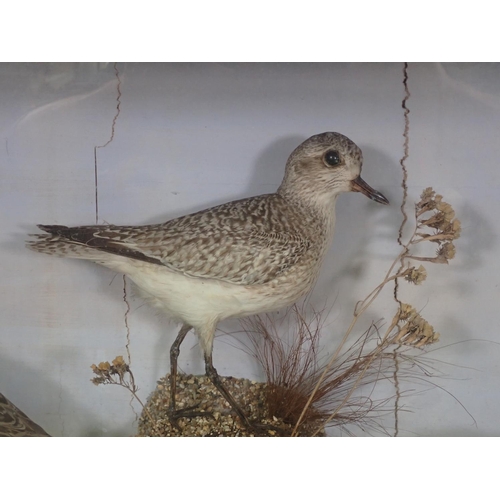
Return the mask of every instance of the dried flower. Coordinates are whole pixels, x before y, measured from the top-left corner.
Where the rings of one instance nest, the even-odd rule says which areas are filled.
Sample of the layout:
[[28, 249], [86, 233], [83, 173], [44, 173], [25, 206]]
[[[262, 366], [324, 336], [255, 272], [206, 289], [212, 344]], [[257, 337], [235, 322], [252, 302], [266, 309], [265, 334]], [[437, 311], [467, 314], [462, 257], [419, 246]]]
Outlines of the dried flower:
[[434, 209], [436, 203], [434, 198], [435, 196], [435, 192], [432, 188], [428, 187], [422, 192], [420, 201], [415, 205], [418, 211], [418, 215], [421, 215], [423, 213]]
[[[97, 376], [91, 380], [95, 385], [106, 384], [110, 384], [121, 385], [134, 388], [135, 385], [132, 373], [128, 364], [124, 361], [123, 356], [118, 356], [112, 361], [111, 365], [108, 361], [101, 362], [96, 366], [95, 364], [91, 365], [91, 369]], [[128, 378], [125, 379], [126, 374], [128, 374]]]
[[445, 226], [442, 228], [442, 232], [444, 236], [445, 234], [445, 239], [454, 240], [454, 239], [458, 239], [461, 233], [461, 224], [459, 220], [458, 219], [454, 219]]
[[125, 363], [123, 357], [124, 356], [118, 356], [112, 361], [112, 365], [116, 367], [120, 366], [125, 365]]
[[[415, 213], [417, 220], [417, 229], [414, 236], [408, 244], [413, 245], [425, 241], [433, 242], [438, 244], [437, 255], [434, 257], [423, 257], [407, 254], [406, 258], [422, 261], [426, 261], [436, 263], [448, 263], [455, 255], [455, 247], [451, 242], [459, 237], [461, 233], [461, 224], [459, 220], [455, 218], [455, 213], [452, 207], [449, 203], [443, 201], [443, 197], [435, 192], [430, 188], [426, 188], [422, 193], [420, 201], [416, 204]], [[414, 282], [414, 276], [411, 272], [404, 276], [409, 282]], [[434, 229], [435, 233], [424, 232], [426, 227]], [[420, 217], [427, 212], [434, 212], [424, 219]]]
[[398, 332], [393, 339], [393, 343], [397, 343], [403, 345], [407, 345], [415, 347], [420, 347], [437, 342], [439, 338], [439, 333], [435, 332], [433, 327], [411, 306], [407, 304], [401, 304], [399, 315], [399, 322], [404, 322], [403, 326], [400, 326]]
[[441, 212], [442, 212], [445, 220], [449, 222], [455, 217], [455, 213], [453, 209], [449, 203], [440, 201], [436, 205], [436, 209]]
[[438, 257], [442, 257], [443, 258], [447, 261], [454, 258], [456, 251], [454, 244], [450, 241], [443, 243], [438, 249], [437, 252]]
[[422, 226], [426, 226], [430, 227], [434, 229], [439, 229], [443, 230], [448, 226], [451, 221], [447, 219], [447, 215], [445, 212], [437, 211], [433, 216], [428, 219], [422, 220], [419, 221]]
[[140, 389], [136, 386], [134, 376], [129, 365], [124, 361], [123, 356], [116, 356], [111, 364], [107, 361], [98, 363], [99, 365], [92, 364], [90, 369], [98, 376], [91, 379], [92, 383], [97, 386], [102, 384], [119, 385], [127, 389], [143, 408], [146, 413], [151, 418], [149, 410], [145, 409], [143, 404], [136, 392]]
[[417, 314], [417, 311], [410, 305], [405, 303], [401, 303], [400, 308], [400, 310], [398, 316], [399, 320], [406, 320], [410, 317], [415, 314]]
[[455, 218], [452, 222], [452, 231], [454, 235], [454, 239], [456, 239], [460, 237], [461, 231], [461, 225], [460, 220], [456, 219]]
[[427, 277], [427, 273], [425, 269], [421, 264], [418, 269], [414, 267], [409, 268], [406, 272], [405, 275], [405, 279], [409, 282], [413, 283], [417, 285], [421, 284], [426, 278]]
[[[418, 227], [425, 226], [443, 230], [447, 228], [452, 222], [455, 216], [455, 213], [452, 207], [449, 203], [442, 201], [443, 197], [441, 195], [437, 194], [430, 188], [426, 188], [423, 192], [420, 200], [416, 205], [416, 214], [418, 222]], [[431, 211], [435, 211], [428, 219], [419, 219], [423, 214]]]

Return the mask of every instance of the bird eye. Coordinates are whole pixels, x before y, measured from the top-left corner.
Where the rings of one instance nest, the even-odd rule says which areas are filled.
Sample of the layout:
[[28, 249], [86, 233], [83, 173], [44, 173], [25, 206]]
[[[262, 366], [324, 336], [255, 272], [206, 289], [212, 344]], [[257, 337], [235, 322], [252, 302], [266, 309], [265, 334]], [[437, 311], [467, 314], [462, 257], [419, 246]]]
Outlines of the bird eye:
[[338, 151], [332, 150], [330, 150], [325, 153], [324, 160], [328, 166], [334, 166], [338, 165], [341, 161]]

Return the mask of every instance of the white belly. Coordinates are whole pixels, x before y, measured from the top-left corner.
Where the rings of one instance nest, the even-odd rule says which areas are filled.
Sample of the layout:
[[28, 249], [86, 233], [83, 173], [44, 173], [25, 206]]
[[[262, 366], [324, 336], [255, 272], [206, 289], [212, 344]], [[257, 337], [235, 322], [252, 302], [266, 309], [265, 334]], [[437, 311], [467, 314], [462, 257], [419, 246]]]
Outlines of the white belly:
[[205, 329], [210, 323], [214, 326], [218, 321], [232, 317], [240, 317], [277, 310], [289, 305], [309, 290], [301, 290], [291, 294], [283, 293], [283, 288], [279, 283], [253, 286], [239, 285], [212, 279], [192, 278], [158, 266], [137, 262], [126, 270], [122, 270], [136, 283], [143, 295], [155, 305], [162, 308], [170, 317], [199, 329]]

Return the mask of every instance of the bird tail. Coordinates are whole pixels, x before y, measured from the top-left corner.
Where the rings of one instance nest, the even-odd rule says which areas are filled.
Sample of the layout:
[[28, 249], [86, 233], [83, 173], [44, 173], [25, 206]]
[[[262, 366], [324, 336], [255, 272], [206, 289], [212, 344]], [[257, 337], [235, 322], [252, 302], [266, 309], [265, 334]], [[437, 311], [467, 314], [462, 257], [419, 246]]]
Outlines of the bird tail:
[[85, 259], [90, 260], [103, 260], [102, 252], [83, 243], [73, 241], [59, 234], [69, 228], [62, 226], [51, 225], [53, 226], [37, 225], [40, 229], [51, 234], [29, 234], [31, 240], [26, 241], [26, 247], [37, 252], [60, 257]]

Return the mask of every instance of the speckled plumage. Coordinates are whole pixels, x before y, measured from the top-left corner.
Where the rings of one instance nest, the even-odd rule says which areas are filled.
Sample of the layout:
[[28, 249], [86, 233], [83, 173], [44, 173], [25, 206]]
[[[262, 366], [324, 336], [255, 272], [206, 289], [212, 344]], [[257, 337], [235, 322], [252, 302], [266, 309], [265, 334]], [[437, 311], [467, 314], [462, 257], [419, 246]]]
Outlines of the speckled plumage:
[[3, 395], [0, 392], [0, 437], [47, 437], [49, 436], [44, 429], [34, 422], [23, 412]]
[[228, 203], [169, 221], [165, 223], [145, 226], [84, 226], [76, 228], [67, 228], [63, 226], [39, 226], [50, 232], [51, 236], [39, 235], [35, 250], [56, 254], [62, 253], [70, 257], [81, 252], [84, 257], [91, 247], [94, 253], [103, 251], [124, 255], [162, 266], [190, 277], [217, 279], [240, 285], [256, 285], [265, 283], [282, 274], [295, 265], [311, 248], [311, 242], [317, 239], [317, 231], [321, 230], [318, 223], [303, 227], [303, 215], [278, 194], [270, 194]]
[[360, 149], [346, 137], [337, 133], [327, 132], [310, 138], [294, 149], [287, 162], [285, 176], [277, 192], [231, 202], [159, 224], [143, 226], [38, 226], [49, 235], [32, 235], [36, 238], [27, 245], [34, 250], [53, 255], [91, 260], [129, 276], [140, 288], [143, 295], [183, 324], [195, 328], [206, 357], [211, 357], [213, 337], [217, 323], [222, 319], [272, 311], [292, 304], [311, 289], [318, 275], [323, 258], [332, 239], [335, 223], [334, 206], [339, 193], [359, 190], [379, 203], [387, 203], [386, 199], [361, 180], [362, 153]]

